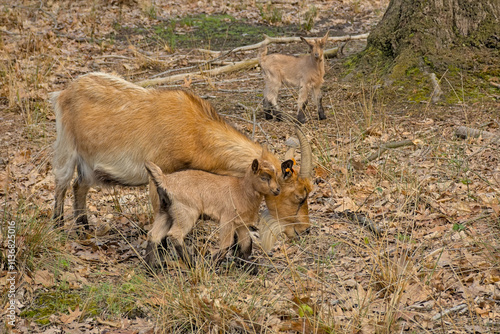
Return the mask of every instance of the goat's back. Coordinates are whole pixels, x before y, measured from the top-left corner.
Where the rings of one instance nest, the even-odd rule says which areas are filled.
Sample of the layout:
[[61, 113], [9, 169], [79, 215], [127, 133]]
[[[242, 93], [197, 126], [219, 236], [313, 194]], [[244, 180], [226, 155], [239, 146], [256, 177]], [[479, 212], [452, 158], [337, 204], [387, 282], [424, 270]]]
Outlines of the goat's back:
[[[227, 172], [242, 175], [251, 161], [262, 153], [262, 148], [235, 129], [219, 116], [210, 103], [191, 93], [181, 90], [167, 90], [145, 89], [113, 76], [101, 73], [92, 73], [78, 78], [65, 89], [52, 97], [55, 109], [58, 132], [58, 142], [68, 141], [74, 144], [74, 152], [85, 176], [103, 181], [127, 185], [138, 185], [148, 183], [148, 178], [144, 166], [144, 161], [153, 161], [166, 173], [186, 168], [192, 168], [218, 172]], [[274, 157], [278, 166], [280, 162]]]

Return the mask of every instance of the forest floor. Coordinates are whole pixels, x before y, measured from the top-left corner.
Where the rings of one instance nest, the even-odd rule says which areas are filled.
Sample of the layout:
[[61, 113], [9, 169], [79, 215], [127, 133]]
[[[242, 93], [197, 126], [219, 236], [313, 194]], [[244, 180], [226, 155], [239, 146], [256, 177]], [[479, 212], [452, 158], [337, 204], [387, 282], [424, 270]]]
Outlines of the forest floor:
[[[256, 247], [255, 254], [260, 270], [257, 276], [249, 276], [240, 269], [228, 267], [217, 274], [205, 267], [189, 270], [174, 260], [160, 272], [150, 273], [141, 259], [152, 217], [146, 188], [92, 188], [88, 200], [92, 232], [85, 236], [77, 235], [69, 218], [63, 228], [55, 229], [50, 218], [54, 201], [54, 180], [51, 164], [53, 143], [55, 139], [55, 117], [47, 98], [49, 92], [61, 90], [79, 75], [95, 71], [114, 73], [132, 82], [175, 74], [217, 68], [217, 62], [206, 64], [210, 57], [196, 49], [228, 50], [261, 41], [264, 33], [273, 36], [323, 36], [328, 29], [331, 37], [366, 33], [380, 20], [389, 1], [352, 0], [255, 2], [189, 1], [20, 1], [0, 5], [0, 211], [2, 221], [0, 239], [0, 332], [25, 333], [389, 333], [500, 333], [500, 157], [498, 88], [492, 87], [471, 97], [461, 94], [460, 87], [447, 86], [456, 93], [458, 103], [430, 103], [430, 97], [414, 99], [411, 92], [396, 86], [382, 91], [380, 78], [373, 74], [355, 82], [342, 77], [347, 57], [363, 49], [366, 41], [352, 41], [346, 44], [343, 57], [327, 59], [323, 90], [327, 121], [316, 120], [313, 102], [308, 106], [309, 120], [303, 128], [313, 147], [315, 168], [314, 188], [309, 197], [310, 215], [314, 227], [309, 235], [293, 240], [279, 239], [270, 257]], [[286, 139], [294, 134], [290, 122], [265, 121], [262, 110], [263, 79], [258, 66], [222, 75], [187, 78], [161, 87], [188, 88], [210, 101], [234, 126], [284, 157]], [[199, 224], [190, 237], [193, 243], [213, 245], [216, 240], [217, 225], [210, 221]], [[379, 235], [345, 217], [346, 210], [362, 213], [383, 230]], [[295, 115], [297, 90], [283, 88], [279, 103], [283, 111]], [[461, 138], [455, 135], [459, 125], [494, 133], [493, 137]], [[269, 45], [270, 52], [306, 53], [305, 43]], [[219, 61], [232, 62], [256, 57], [258, 50], [228, 54]], [[384, 144], [403, 141], [407, 144], [368, 158]], [[9, 240], [15, 235], [15, 262], [9, 262]], [[66, 199], [65, 216], [71, 216], [71, 195]]]

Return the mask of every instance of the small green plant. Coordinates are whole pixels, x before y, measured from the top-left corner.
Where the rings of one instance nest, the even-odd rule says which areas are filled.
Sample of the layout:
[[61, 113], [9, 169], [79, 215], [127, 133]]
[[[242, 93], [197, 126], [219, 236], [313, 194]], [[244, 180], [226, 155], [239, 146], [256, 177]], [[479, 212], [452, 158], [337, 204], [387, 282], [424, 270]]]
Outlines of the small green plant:
[[302, 29], [306, 31], [311, 31], [311, 30], [314, 26], [314, 21], [316, 18], [318, 14], [318, 8], [313, 5], [305, 12], [304, 17], [303, 23], [301, 25]]
[[282, 21], [283, 13], [281, 10], [275, 7], [271, 4], [270, 3], [265, 6], [263, 5], [257, 5], [258, 8], [260, 12], [261, 17], [263, 20], [274, 24], [279, 23]]
[[452, 229], [454, 230], [452, 231], [460, 232], [465, 230], [466, 228], [467, 227], [463, 224], [458, 223], [454, 223]]

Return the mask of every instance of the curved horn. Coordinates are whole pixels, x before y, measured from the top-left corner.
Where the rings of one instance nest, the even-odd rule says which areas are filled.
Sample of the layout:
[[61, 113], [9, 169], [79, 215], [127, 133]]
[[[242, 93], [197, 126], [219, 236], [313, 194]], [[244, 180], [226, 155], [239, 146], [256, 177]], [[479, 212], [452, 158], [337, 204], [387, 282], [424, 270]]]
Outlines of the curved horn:
[[290, 137], [285, 141], [285, 145], [289, 147], [289, 148], [285, 154], [285, 160], [294, 159], [295, 149], [299, 147], [300, 147], [300, 143], [298, 139], [294, 137]]
[[299, 174], [299, 177], [306, 178], [312, 178], [313, 167], [312, 156], [312, 152], [311, 147], [306, 137], [300, 128], [296, 126], [296, 134], [299, 140], [301, 149], [301, 166]]

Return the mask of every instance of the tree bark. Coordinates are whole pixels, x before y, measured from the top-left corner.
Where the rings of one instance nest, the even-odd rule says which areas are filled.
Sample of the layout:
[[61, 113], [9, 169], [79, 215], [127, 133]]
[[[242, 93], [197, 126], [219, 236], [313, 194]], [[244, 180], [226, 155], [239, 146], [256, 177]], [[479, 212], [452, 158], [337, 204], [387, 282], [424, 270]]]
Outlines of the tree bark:
[[[500, 4], [500, 0], [391, 0], [382, 19], [369, 35], [366, 49], [357, 56], [357, 70], [364, 74], [383, 67], [384, 75], [392, 82], [402, 83], [405, 92], [418, 90], [425, 86], [425, 99], [436, 101], [440, 99], [431, 93], [436, 90], [436, 83], [446, 75], [446, 81], [450, 80], [450, 86], [474, 89], [478, 87], [478, 82], [473, 80], [468, 83], [461, 81], [463, 75], [471, 74], [482, 83], [480, 88], [485, 95], [491, 95], [492, 86], [488, 81], [500, 76]], [[443, 98], [450, 99], [454, 91], [450, 89], [444, 92]], [[438, 80], [430, 81], [436, 76]]]
[[428, 53], [433, 54], [446, 53], [450, 47], [461, 46], [485, 47], [496, 49], [500, 48], [500, 0], [391, 0], [384, 17], [371, 33], [368, 39], [368, 46], [372, 46], [382, 51], [386, 56], [395, 58], [407, 49], [410, 48], [422, 54]]

